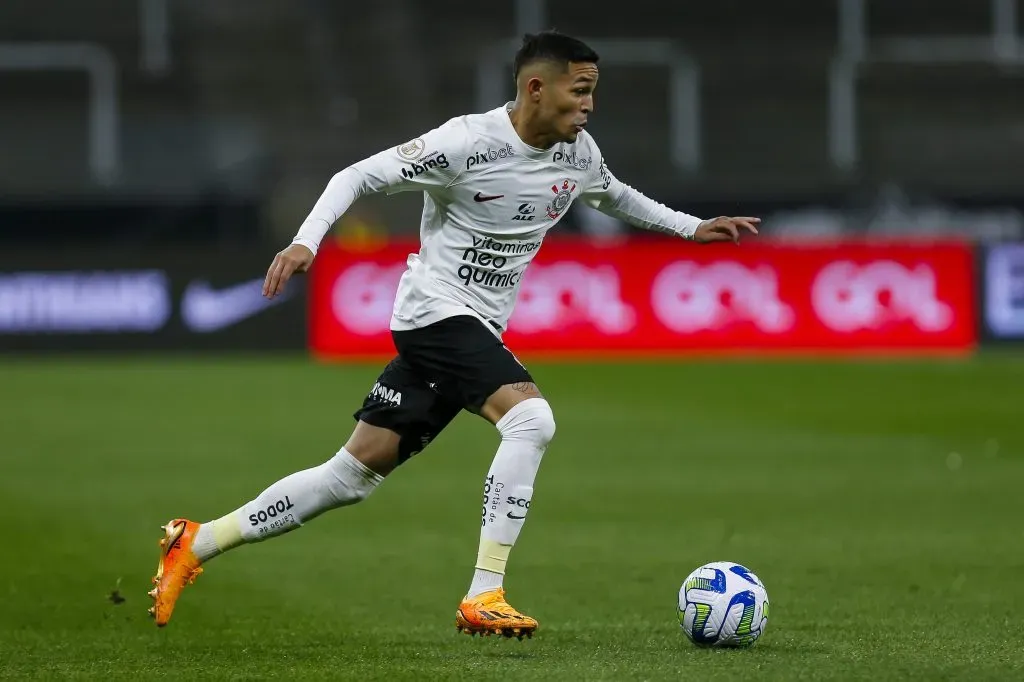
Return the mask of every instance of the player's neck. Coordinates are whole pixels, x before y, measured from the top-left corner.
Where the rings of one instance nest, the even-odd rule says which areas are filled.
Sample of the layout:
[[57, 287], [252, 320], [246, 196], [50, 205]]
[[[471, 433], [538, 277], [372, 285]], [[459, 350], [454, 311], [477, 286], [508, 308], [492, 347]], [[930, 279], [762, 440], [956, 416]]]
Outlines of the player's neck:
[[508, 114], [514, 129], [519, 137], [525, 144], [538, 149], [549, 149], [557, 143], [556, 135], [548, 130], [546, 126], [541, 126], [533, 112], [528, 111], [518, 102], [513, 105]]

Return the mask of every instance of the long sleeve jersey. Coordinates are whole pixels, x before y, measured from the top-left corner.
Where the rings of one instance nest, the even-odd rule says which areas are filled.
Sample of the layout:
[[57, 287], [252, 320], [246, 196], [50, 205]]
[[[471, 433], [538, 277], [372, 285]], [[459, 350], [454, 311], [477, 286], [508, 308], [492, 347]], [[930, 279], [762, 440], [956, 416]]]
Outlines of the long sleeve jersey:
[[499, 337], [507, 327], [526, 268], [538, 252], [545, 237], [578, 198], [600, 211], [639, 227], [691, 238], [701, 219], [669, 208], [618, 180], [608, 168], [593, 137], [583, 130], [574, 142], [541, 149], [523, 143], [509, 117], [511, 102], [489, 112], [458, 116], [408, 142], [380, 152], [342, 170], [333, 177], [292, 241], [316, 251], [325, 234], [358, 197], [380, 192], [422, 191], [424, 199], [418, 252], [410, 254], [398, 288], [390, 326], [394, 331], [422, 327], [450, 316], [472, 314], [488, 323]]

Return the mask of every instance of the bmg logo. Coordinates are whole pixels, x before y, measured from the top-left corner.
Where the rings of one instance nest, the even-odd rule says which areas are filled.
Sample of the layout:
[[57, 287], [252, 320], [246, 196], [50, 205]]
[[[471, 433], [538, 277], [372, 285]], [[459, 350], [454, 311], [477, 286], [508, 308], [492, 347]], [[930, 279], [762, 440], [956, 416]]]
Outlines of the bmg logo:
[[407, 166], [401, 167], [401, 174], [407, 179], [413, 179], [418, 176], [431, 171], [437, 168], [449, 168], [450, 164], [445, 154], [441, 153], [431, 158], [426, 159], [418, 163], [411, 163]]

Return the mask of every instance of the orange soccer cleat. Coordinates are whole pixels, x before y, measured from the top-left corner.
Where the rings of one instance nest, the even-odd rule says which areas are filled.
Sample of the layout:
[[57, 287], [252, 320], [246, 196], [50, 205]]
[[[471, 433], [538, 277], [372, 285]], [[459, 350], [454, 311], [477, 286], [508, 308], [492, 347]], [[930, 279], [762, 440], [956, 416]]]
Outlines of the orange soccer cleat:
[[478, 634], [485, 635], [497, 634], [507, 637], [530, 638], [539, 625], [536, 620], [517, 611], [505, 601], [505, 592], [503, 587], [480, 594], [476, 597], [464, 599], [458, 609], [456, 619], [457, 630], [473, 636]]
[[200, 524], [184, 519], [175, 519], [161, 527], [165, 534], [159, 543], [161, 551], [157, 572], [152, 581], [156, 586], [148, 595], [154, 600], [154, 605], [147, 611], [155, 619], [157, 626], [163, 627], [170, 619], [177, 600], [182, 590], [187, 584], [191, 584], [202, 571], [199, 560], [192, 551], [192, 545]]

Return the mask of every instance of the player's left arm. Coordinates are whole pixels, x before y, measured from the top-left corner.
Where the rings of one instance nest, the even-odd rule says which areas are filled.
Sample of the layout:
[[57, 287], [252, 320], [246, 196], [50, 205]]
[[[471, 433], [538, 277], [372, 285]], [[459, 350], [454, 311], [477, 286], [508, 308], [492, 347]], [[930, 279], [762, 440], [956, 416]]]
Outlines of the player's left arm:
[[582, 200], [592, 207], [614, 217], [641, 228], [671, 234], [700, 243], [732, 241], [738, 244], [742, 231], [758, 234], [757, 226], [761, 221], [757, 217], [733, 217], [721, 216], [709, 219], [702, 219], [670, 208], [646, 196], [642, 193], [617, 179], [602, 158], [581, 196]]

